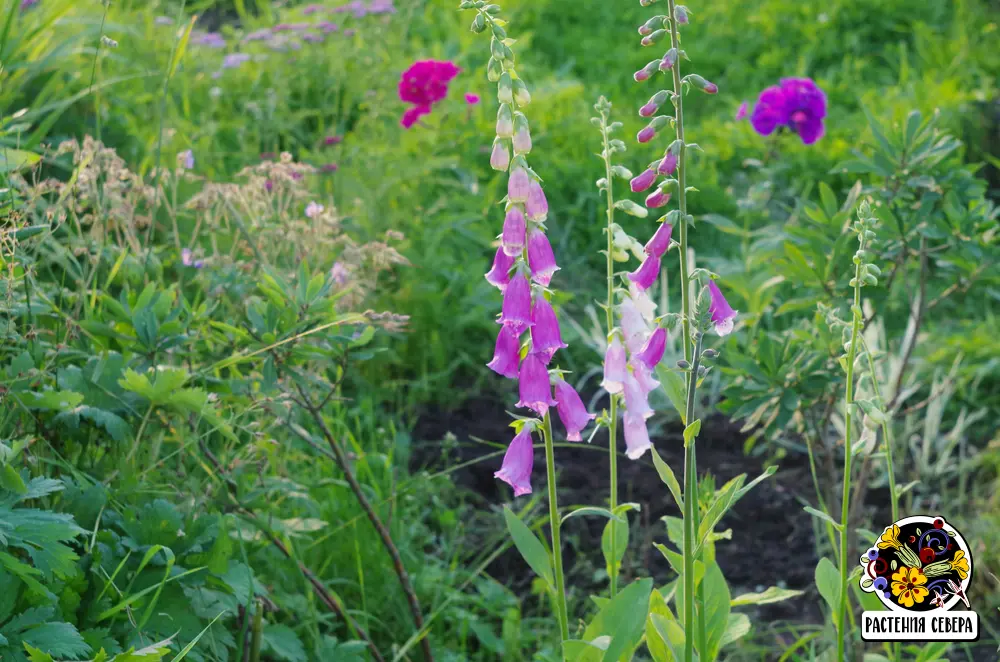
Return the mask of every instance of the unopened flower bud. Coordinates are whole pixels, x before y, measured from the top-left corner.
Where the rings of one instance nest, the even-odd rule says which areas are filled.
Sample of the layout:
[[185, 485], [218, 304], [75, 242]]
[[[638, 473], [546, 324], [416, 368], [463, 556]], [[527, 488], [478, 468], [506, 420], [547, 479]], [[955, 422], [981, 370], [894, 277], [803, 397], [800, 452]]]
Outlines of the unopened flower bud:
[[500, 103], [509, 104], [513, 102], [513, 97], [512, 80], [509, 72], [505, 72], [502, 73], [498, 82], [498, 100]]
[[503, 71], [502, 65], [500, 61], [493, 57], [491, 57], [488, 63], [487, 72], [488, 80], [495, 83], [499, 81]]
[[671, 198], [670, 194], [658, 189], [646, 197], [645, 206], [650, 209], [663, 207], [668, 203]]
[[635, 72], [633, 77], [636, 82], [640, 82], [648, 80], [658, 69], [660, 61], [658, 60], [653, 60], [648, 63], [641, 69]]
[[717, 358], [721, 354], [717, 350], [710, 348], [704, 350], [702, 354], [703, 358], [708, 359], [713, 359]]
[[513, 121], [513, 116], [511, 108], [508, 104], [502, 103], [498, 111], [496, 126], [496, 133], [498, 137], [505, 138], [511, 138], [514, 132]]
[[548, 206], [547, 199], [539, 182], [531, 178], [529, 186], [528, 198], [525, 204], [525, 209], [528, 219], [537, 222], [543, 221], [547, 215], [548, 211]]
[[665, 53], [658, 66], [661, 71], [666, 71], [671, 70], [677, 61], [678, 53], [676, 48], [671, 48]]
[[530, 103], [531, 99], [528, 89], [524, 82], [520, 79], [515, 79], [513, 82], [513, 89], [514, 99], [518, 105], [522, 107], [526, 106]]
[[667, 31], [663, 29], [659, 29], [652, 32], [651, 34], [644, 36], [640, 43], [643, 46], [650, 46], [655, 44], [662, 40], [666, 35]]
[[687, 8], [682, 5], [677, 5], [674, 9], [674, 17], [678, 24], [683, 25], [689, 23], [689, 12]]
[[636, 193], [645, 191], [655, 182], [657, 175], [655, 170], [651, 169], [648, 169], [639, 175], [631, 179], [630, 184], [631, 191]]
[[500, 171], [506, 171], [510, 163], [510, 151], [506, 140], [495, 138], [490, 160], [490, 164], [493, 169]]
[[524, 114], [519, 112], [514, 112], [514, 134], [512, 144], [516, 153], [525, 154], [530, 152], [532, 146], [528, 123]]
[[676, 364], [679, 369], [684, 370], [690, 370], [691, 365], [688, 361], [681, 359], [683, 360], [678, 360]]
[[647, 103], [640, 108], [639, 115], [643, 117], [652, 117], [664, 102], [665, 103], [669, 96], [669, 92], [666, 90], [661, 90], [651, 97]]
[[508, 187], [508, 196], [510, 201], [523, 203], [528, 200], [530, 189], [530, 177], [525, 169], [516, 165], [509, 176]]
[[484, 16], [478, 12], [471, 25], [471, 31], [475, 33], [481, 33], [485, 28], [486, 24]]
[[715, 94], [719, 91], [717, 85], [708, 81], [699, 75], [695, 74], [691, 74], [685, 78], [693, 87], [708, 94]]
[[661, 15], [650, 18], [648, 21], [638, 28], [638, 33], [642, 36], [646, 36], [651, 35], [653, 31], [659, 28], [663, 25], [663, 20], [666, 16]]

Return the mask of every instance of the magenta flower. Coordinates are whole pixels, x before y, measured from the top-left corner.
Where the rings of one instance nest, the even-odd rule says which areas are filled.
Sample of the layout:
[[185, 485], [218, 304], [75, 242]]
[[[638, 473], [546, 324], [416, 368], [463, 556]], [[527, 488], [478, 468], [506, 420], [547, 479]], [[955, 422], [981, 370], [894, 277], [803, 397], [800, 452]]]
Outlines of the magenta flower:
[[550, 406], [554, 406], [558, 403], [552, 398], [552, 390], [547, 369], [541, 357], [536, 353], [532, 352], [522, 361], [518, 377], [519, 385], [519, 400], [515, 406], [529, 408], [544, 417]]
[[654, 235], [649, 239], [644, 248], [644, 252], [648, 255], [659, 258], [663, 256], [669, 247], [672, 233], [672, 226], [667, 223], [660, 223]]
[[638, 307], [631, 298], [626, 298], [619, 307], [622, 331], [625, 338], [625, 344], [630, 353], [634, 354], [640, 350], [644, 344], [649, 330], [645, 320]]
[[525, 206], [526, 213], [529, 220], [540, 222], [546, 218], [548, 211], [548, 206], [547, 199], [539, 182], [531, 178], [529, 185], [528, 197]]
[[495, 472], [494, 476], [507, 483], [514, 489], [514, 497], [532, 493], [530, 481], [533, 465], [533, 450], [531, 434], [533, 426], [527, 423], [510, 443], [503, 459], [501, 469]]
[[626, 412], [624, 416], [624, 434], [626, 446], [626, 456], [630, 459], [635, 460], [641, 457], [652, 445], [649, 439], [648, 432], [646, 425], [646, 419], [642, 416], [637, 416]]
[[531, 179], [525, 169], [521, 167], [515, 167], [510, 174], [508, 182], [508, 197], [511, 202], [518, 202], [523, 203], [528, 200], [531, 188], [530, 183]]
[[790, 78], [780, 80], [780, 86], [769, 87], [762, 91], [752, 112], [750, 120], [755, 131], [761, 135], [769, 135], [778, 127], [786, 127], [797, 133], [805, 144], [813, 144], [824, 134], [824, 119], [826, 115], [826, 97], [820, 88], [810, 78]]
[[645, 364], [640, 361], [634, 359], [628, 364], [631, 366], [637, 381], [644, 392], [648, 394], [660, 386], [660, 383], [654, 378], [653, 373]]
[[617, 335], [615, 335], [610, 343], [606, 352], [604, 363], [604, 378], [601, 385], [603, 389], [609, 393], [614, 394], [622, 392], [627, 369], [626, 368], [626, 358], [625, 349]]
[[647, 126], [640, 130], [637, 134], [637, 141], [640, 143], [646, 143], [653, 139], [656, 134], [656, 129], [651, 126]]
[[404, 112], [400, 122], [403, 127], [407, 129], [411, 128], [423, 115], [428, 115], [431, 111], [431, 107], [428, 105], [415, 105]]
[[628, 273], [627, 278], [634, 283], [638, 289], [643, 290], [649, 289], [656, 280], [659, 274], [660, 268], [660, 258], [649, 254], [636, 271]]
[[531, 314], [532, 328], [531, 332], [532, 348], [532, 353], [537, 355], [547, 365], [551, 360], [556, 351], [568, 346], [562, 340], [557, 317], [551, 305], [540, 292], [536, 297]]
[[659, 164], [657, 168], [657, 173], [664, 175], [670, 175], [675, 172], [678, 162], [678, 156], [671, 150], [669, 150]]
[[333, 135], [332, 136], [328, 136], [324, 139], [324, 143], [326, 146], [330, 146], [338, 144], [342, 141], [342, 136]]
[[499, 288], [503, 292], [510, 281], [510, 269], [513, 265], [515, 261], [514, 257], [508, 256], [504, 251], [502, 246], [497, 249], [491, 269], [485, 276], [486, 280], [491, 284]]
[[450, 81], [461, 71], [453, 62], [447, 61], [425, 60], [416, 62], [402, 73], [398, 86], [398, 94], [401, 101], [413, 104], [413, 108], [405, 112], [400, 124], [409, 129], [422, 115], [430, 113], [432, 105], [444, 99], [447, 94]]
[[744, 100], [739, 107], [735, 115], [735, 120], [738, 121], [744, 120], [748, 114], [748, 103]]
[[560, 269], [556, 263], [552, 248], [545, 232], [538, 228], [534, 228], [529, 234], [527, 242], [528, 260], [533, 280], [545, 287], [549, 285], [555, 272]]
[[659, 64], [659, 69], [662, 71], [670, 71], [677, 62], [678, 53], [676, 49], [670, 48], [664, 55]]
[[734, 321], [737, 315], [737, 311], [733, 310], [730, 306], [714, 281], [709, 281], [708, 287], [710, 292], [711, 300], [709, 311], [716, 331], [719, 336], [725, 336], [732, 332], [734, 325]]
[[647, 196], [645, 200], [645, 206], [650, 209], [659, 208], [668, 204], [671, 198], [671, 194], [658, 189]]
[[560, 378], [555, 381], [555, 395], [557, 402], [557, 412], [561, 421], [566, 429], [568, 441], [581, 441], [581, 432], [591, 420], [595, 418], [596, 414], [588, 413], [585, 406], [576, 390], [564, 380]]
[[337, 171], [339, 166], [335, 163], [328, 163], [324, 164], [320, 167], [320, 171], [326, 173], [332, 173]]
[[519, 336], [507, 325], [501, 327], [497, 338], [493, 359], [486, 365], [492, 370], [500, 375], [514, 380], [518, 376], [520, 345]]
[[480, 96], [474, 93], [465, 93], [465, 99], [466, 103], [471, 106], [480, 104]]
[[526, 240], [526, 221], [524, 215], [519, 206], [513, 205], [508, 209], [505, 217], [501, 239], [501, 244], [505, 253], [509, 256], [513, 257], [521, 255], [524, 249]]
[[498, 322], [506, 326], [510, 326], [515, 334], [520, 335], [524, 330], [532, 325], [531, 318], [531, 291], [529, 282], [523, 273], [518, 272], [511, 279], [504, 292], [501, 315]]
[[506, 171], [510, 163], [510, 151], [505, 140], [497, 138], [494, 141], [490, 159], [490, 164], [493, 169], [500, 171]]
[[642, 82], [648, 80], [658, 68], [660, 61], [658, 60], [653, 60], [645, 65], [643, 68], [634, 73], [633, 77], [636, 82]]
[[655, 183], [657, 175], [656, 171], [651, 168], [632, 178], [630, 182], [630, 187], [633, 192], [642, 192], [646, 190]]
[[641, 350], [637, 353], [636, 358], [640, 361], [651, 371], [659, 364], [663, 357], [665, 351], [666, 331], [663, 327], [657, 327], [646, 341]]
[[627, 372], [624, 383], [624, 390], [626, 415], [637, 416], [647, 419], [653, 415], [653, 411], [648, 403], [647, 392], [643, 390], [636, 377], [632, 372]]

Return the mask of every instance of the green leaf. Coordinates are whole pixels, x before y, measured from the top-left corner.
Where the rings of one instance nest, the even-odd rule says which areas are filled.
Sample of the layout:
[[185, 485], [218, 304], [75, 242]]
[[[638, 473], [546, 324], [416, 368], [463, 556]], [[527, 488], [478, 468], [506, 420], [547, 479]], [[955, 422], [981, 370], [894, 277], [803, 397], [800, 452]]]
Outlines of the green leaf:
[[5, 175], [23, 168], [32, 166], [39, 162], [41, 158], [40, 155], [28, 151], [13, 149], [5, 147], [0, 147], [0, 174]]
[[716, 658], [729, 622], [731, 597], [728, 585], [717, 563], [712, 563], [706, 570], [702, 583], [704, 592], [706, 635], [708, 651], [699, 651], [701, 659], [712, 660]]
[[22, 639], [26, 646], [30, 644], [39, 648], [52, 656], [63, 658], [79, 658], [90, 654], [91, 648], [72, 624], [63, 622], [50, 622], [35, 627], [23, 633]]
[[653, 579], [647, 578], [634, 582], [623, 589], [602, 608], [586, 628], [582, 637], [585, 642], [592, 642], [602, 636], [610, 636], [611, 638], [601, 659], [605, 662], [617, 662], [624, 654], [633, 652], [641, 641], [648, 612]]
[[685, 412], [686, 404], [685, 400], [686, 386], [682, 377], [675, 371], [668, 368], [661, 363], [656, 369], [657, 377], [661, 384], [661, 387], [680, 417], [685, 424]]
[[815, 571], [815, 581], [818, 589], [821, 595], [824, 599], [832, 612], [836, 613], [839, 608], [842, 590], [840, 573], [831, 561], [824, 556], [819, 562]]
[[19, 494], [25, 494], [27, 491], [27, 487], [20, 475], [14, 467], [6, 463], [0, 470], [0, 488]]
[[683, 435], [685, 447], [688, 447], [697, 437], [700, 431], [701, 425], [700, 419], [697, 419], [685, 428]]
[[808, 506], [803, 509], [814, 517], [822, 520], [827, 523], [831, 524], [837, 531], [842, 531], [842, 526], [832, 518], [829, 514]]
[[672, 641], [666, 638], [655, 625], [652, 617], [659, 616], [669, 621], [675, 620], [673, 615], [664, 597], [655, 587], [651, 592], [648, 616], [645, 627], [646, 645], [653, 660], [660, 662], [674, 662], [676, 658]]
[[290, 627], [280, 625], [268, 625], [264, 628], [262, 637], [264, 649], [285, 662], [309, 662], [301, 640]]
[[28, 409], [55, 411], [67, 410], [77, 406], [84, 400], [83, 395], [69, 391], [48, 391], [36, 392], [28, 391], [17, 395]]
[[677, 505], [682, 513], [684, 510], [683, 499], [680, 485], [675, 475], [670, 467], [660, 456], [654, 447], [651, 447], [651, 452], [655, 468], [660, 478], [667, 486]]
[[620, 516], [614, 515], [611, 511], [603, 508], [593, 507], [581, 507], [571, 511], [564, 516], [560, 521], [564, 523], [569, 519], [576, 516], [595, 515], [618, 521], [626, 521]]
[[734, 607], [748, 605], [754, 605], [767, 604], [782, 601], [802, 595], [804, 591], [780, 588], [775, 586], [772, 586], [761, 592], [744, 594], [732, 599], [731, 606]]
[[49, 654], [42, 651], [32, 646], [28, 642], [23, 642], [23, 646], [28, 654], [28, 658], [30, 662], [54, 662], [53, 657]]
[[541, 542], [531, 530], [513, 513], [509, 507], [504, 506], [504, 516], [508, 529], [519, 552], [534, 572], [548, 584], [550, 590], [554, 590], [554, 575], [550, 556]]
[[[608, 573], [613, 574], [614, 570], [619, 567], [627, 549], [629, 540], [629, 528], [627, 520], [612, 519], [607, 522], [602, 533], [601, 546], [603, 555]], [[615, 543], [615, 550], [611, 549], [611, 539], [612, 527], [614, 527]]]
[[751, 626], [750, 619], [744, 614], [738, 613], [736, 614], [730, 614], [726, 628], [721, 638], [719, 645], [720, 649], [731, 643], [735, 642], [745, 636], [750, 632]]
[[[685, 632], [679, 621], [671, 615], [669, 616], [659, 613], [651, 613], [649, 619], [661, 639], [670, 650], [673, 656], [665, 658], [666, 662], [674, 662], [681, 659], [678, 655], [678, 651], [683, 651], [685, 639]], [[659, 659], [658, 662], [664, 662]]]

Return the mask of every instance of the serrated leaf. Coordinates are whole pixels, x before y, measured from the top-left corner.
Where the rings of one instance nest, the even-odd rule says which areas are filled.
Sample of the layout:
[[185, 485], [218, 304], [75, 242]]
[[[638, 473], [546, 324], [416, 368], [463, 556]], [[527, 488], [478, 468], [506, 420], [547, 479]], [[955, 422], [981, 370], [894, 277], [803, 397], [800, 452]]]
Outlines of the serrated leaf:
[[30, 644], [37, 647], [49, 655], [61, 658], [69, 657], [80, 658], [90, 654], [91, 648], [72, 624], [63, 622], [50, 622], [42, 624], [27, 631], [22, 634], [22, 639], [26, 646]]

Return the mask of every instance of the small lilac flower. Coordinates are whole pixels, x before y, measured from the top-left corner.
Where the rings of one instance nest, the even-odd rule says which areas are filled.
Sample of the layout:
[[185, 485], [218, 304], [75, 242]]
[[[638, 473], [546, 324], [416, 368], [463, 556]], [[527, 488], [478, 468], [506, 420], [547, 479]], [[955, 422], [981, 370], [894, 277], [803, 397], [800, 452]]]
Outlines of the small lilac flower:
[[504, 292], [501, 316], [498, 323], [511, 327], [515, 334], [520, 335], [524, 330], [532, 325], [531, 318], [531, 291], [529, 282], [523, 273], [518, 272], [511, 279]]
[[246, 62], [250, 60], [250, 55], [246, 53], [232, 53], [226, 55], [223, 60], [222, 65], [223, 69], [237, 68]]
[[662, 175], [670, 175], [674, 173], [677, 167], [678, 161], [678, 156], [671, 150], [669, 150], [659, 164], [657, 168], [657, 172]]
[[672, 226], [667, 223], [660, 223], [654, 235], [649, 239], [644, 248], [644, 252], [649, 255], [659, 258], [668, 250], [670, 243], [672, 231]]
[[328, 136], [324, 139], [324, 143], [327, 147], [341, 143], [343, 138], [337, 135]]
[[744, 100], [739, 107], [735, 115], [735, 120], [738, 121], [744, 120], [748, 114], [748, 103]]
[[581, 432], [592, 419], [596, 418], [596, 414], [588, 413], [585, 406], [576, 390], [564, 380], [560, 378], [555, 381], [555, 395], [557, 402], [557, 412], [561, 421], [566, 429], [568, 441], [581, 441]]
[[657, 176], [656, 171], [651, 168], [632, 178], [630, 182], [630, 187], [632, 192], [642, 192], [646, 190], [655, 183]]
[[494, 142], [490, 159], [490, 164], [493, 169], [500, 171], [506, 171], [510, 163], [510, 151], [505, 140], [498, 138]]
[[264, 184], [265, 189], [268, 193], [272, 192], [273, 188], [273, 184], [272, 180], [268, 179], [267, 179]]
[[515, 167], [510, 174], [508, 182], [508, 197], [511, 202], [518, 202], [523, 203], [528, 200], [531, 188], [530, 183], [531, 179], [525, 169], [521, 167]]
[[318, 12], [323, 10], [325, 8], [321, 5], [315, 4], [311, 4], [307, 6], [302, 10], [303, 15], [310, 15]]
[[533, 426], [527, 423], [510, 443], [503, 459], [501, 469], [495, 472], [494, 476], [507, 483], [514, 489], [514, 497], [532, 493], [530, 482], [534, 457], [531, 434]]
[[529, 185], [528, 197], [525, 206], [526, 213], [529, 220], [539, 222], [545, 219], [549, 210], [548, 206], [547, 199], [539, 182], [532, 179]]
[[627, 370], [626, 367], [626, 356], [625, 349], [616, 333], [607, 349], [604, 362], [604, 377], [601, 386], [604, 390], [611, 394], [622, 393]]
[[273, 33], [270, 29], [266, 28], [252, 32], [245, 35], [242, 41], [245, 43], [247, 42], [260, 41], [266, 40], [271, 38]]
[[645, 364], [633, 358], [629, 363], [639, 385], [646, 394], [650, 393], [660, 386], [660, 383], [654, 378], [653, 373]]
[[347, 285], [350, 275], [350, 270], [341, 262], [338, 261], [333, 264], [330, 271], [330, 275], [334, 282], [341, 286]]
[[514, 265], [515, 258], [507, 255], [502, 246], [497, 249], [491, 270], [485, 276], [486, 280], [491, 284], [499, 288], [503, 292], [510, 281], [510, 268]]
[[637, 137], [637, 141], [640, 143], [646, 143], [653, 139], [656, 134], [656, 130], [651, 126], [647, 126], [638, 132]]
[[327, 21], [321, 21], [315, 25], [323, 32], [328, 34], [339, 30], [339, 26], [335, 23]]
[[324, 206], [320, 204], [313, 201], [308, 204], [305, 210], [305, 215], [309, 218], [314, 218], [320, 215], [324, 210]]
[[178, 163], [182, 169], [190, 170], [194, 168], [195, 161], [194, 160], [193, 151], [189, 149], [181, 152], [177, 155]]
[[516, 379], [518, 375], [520, 346], [519, 337], [509, 326], [502, 326], [498, 334], [493, 357], [487, 366], [499, 375], [512, 379]]
[[217, 32], [209, 32], [195, 35], [192, 39], [193, 43], [214, 48], [223, 48], [226, 46], [226, 42], [222, 35]]
[[550, 243], [544, 231], [534, 227], [528, 235], [527, 244], [529, 266], [531, 271], [532, 279], [544, 287], [548, 287], [555, 272], [561, 268], [557, 266]]
[[636, 358], [640, 361], [650, 370], [654, 370], [662, 359], [665, 351], [666, 331], [663, 327], [657, 327], [649, 337], [640, 351], [637, 353]]
[[648, 195], [645, 201], [645, 206], [650, 209], [660, 208], [668, 204], [671, 198], [671, 194], [658, 189], [657, 190]]
[[465, 93], [465, 102], [470, 106], [477, 105], [481, 102], [480, 96], [474, 93]]
[[649, 439], [648, 432], [646, 425], [646, 419], [642, 416], [635, 416], [627, 412], [624, 414], [624, 434], [627, 451], [626, 456], [630, 459], [635, 460], [640, 458], [652, 445]]
[[640, 311], [631, 298], [626, 298], [618, 308], [621, 321], [621, 327], [629, 353], [633, 354], [639, 351], [644, 345], [649, 329]]
[[634, 374], [627, 371], [624, 383], [624, 390], [626, 414], [633, 416], [640, 416], [645, 419], [649, 418], [653, 415], [653, 411], [648, 403], [647, 392], [643, 390]]
[[716, 331], [719, 336], [725, 336], [732, 332], [734, 325], [734, 321], [737, 315], [737, 311], [733, 310], [730, 306], [714, 281], [709, 281], [708, 287], [710, 292], [711, 300], [709, 311]]
[[513, 257], [521, 255], [525, 247], [526, 239], [526, 221], [524, 215], [519, 206], [513, 205], [508, 209], [505, 217], [501, 239], [501, 244], [505, 253], [509, 256]]
[[183, 265], [193, 267], [200, 270], [204, 265], [203, 260], [195, 260], [192, 251], [185, 247], [181, 252], [181, 260]]
[[554, 406], [558, 403], [552, 398], [552, 391], [548, 371], [541, 357], [536, 353], [529, 353], [521, 363], [518, 377], [519, 387], [519, 400], [515, 406], [529, 408], [544, 417], [550, 406]]
[[533, 325], [531, 331], [532, 353], [537, 355], [547, 366], [557, 350], [568, 347], [562, 340], [557, 317], [550, 303], [540, 293], [536, 296], [532, 310], [531, 319]]
[[659, 274], [660, 268], [660, 258], [649, 254], [636, 271], [628, 273], [627, 277], [641, 290], [649, 289], [655, 282]]
[[674, 17], [679, 25], [683, 25], [689, 23], [689, 11], [685, 6], [681, 5], [677, 5], [674, 9]]

